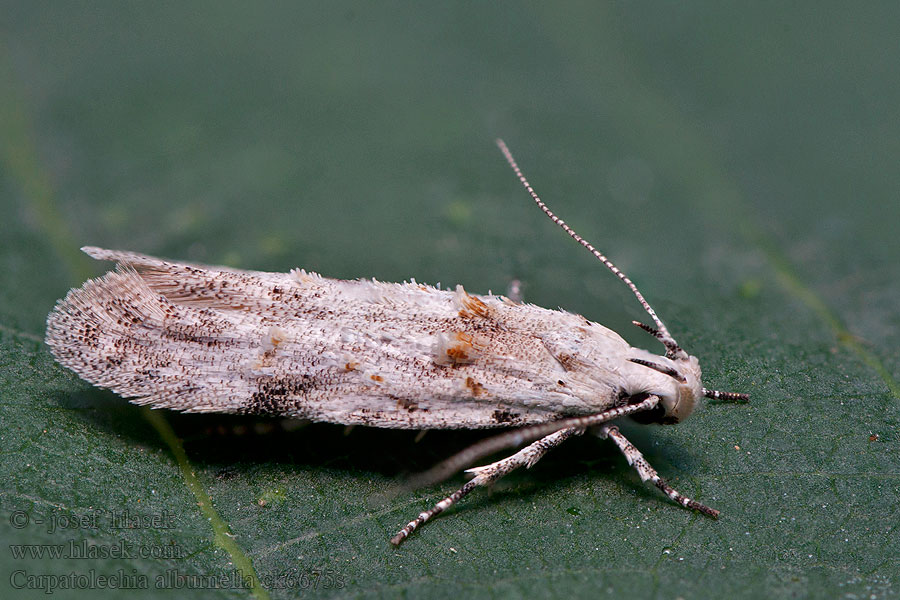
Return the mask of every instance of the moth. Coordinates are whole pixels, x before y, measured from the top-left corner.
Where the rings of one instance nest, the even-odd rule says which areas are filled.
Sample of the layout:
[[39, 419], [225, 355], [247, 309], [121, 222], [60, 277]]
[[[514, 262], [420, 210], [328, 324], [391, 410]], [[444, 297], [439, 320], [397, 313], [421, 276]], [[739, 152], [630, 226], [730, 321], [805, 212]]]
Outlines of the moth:
[[613, 423], [625, 415], [644, 423], [676, 424], [690, 415], [702, 397], [745, 401], [748, 395], [704, 389], [698, 359], [683, 350], [633, 283], [614, 264], [555, 215], [534, 192], [504, 142], [496, 140], [501, 152], [540, 210], [604, 264], [632, 291], [656, 327], [634, 323], [663, 343], [664, 356], [630, 346], [620, 335], [580, 315], [535, 306], [499, 295], [471, 295], [460, 286], [448, 290], [421, 284], [331, 279], [301, 269], [283, 273], [258, 272], [169, 261], [136, 253], [88, 247], [81, 249], [93, 258], [117, 262], [117, 269], [70, 291], [48, 316], [46, 341], [57, 361], [97, 387], [107, 388], [136, 404], [182, 411], [284, 416], [338, 424], [408, 429], [514, 428], [469, 447], [413, 480], [414, 485], [438, 482], [490, 453], [532, 442], [505, 459], [466, 471], [473, 476], [464, 486], [412, 520], [390, 540], [397, 546], [416, 529], [476, 488], [491, 484], [518, 467], [530, 467], [552, 448], [591, 427], [600, 437], [612, 440], [644, 481], [650, 481], [676, 503], [716, 518], [719, 512], [683, 495], [667, 484]]

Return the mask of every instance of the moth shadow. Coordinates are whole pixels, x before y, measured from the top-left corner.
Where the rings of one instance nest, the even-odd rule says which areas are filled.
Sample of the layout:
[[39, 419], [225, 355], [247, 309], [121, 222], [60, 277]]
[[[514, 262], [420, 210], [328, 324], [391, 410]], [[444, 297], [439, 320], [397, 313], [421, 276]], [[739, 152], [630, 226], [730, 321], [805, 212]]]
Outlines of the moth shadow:
[[[265, 464], [292, 465], [296, 467], [322, 467], [356, 469], [394, 475], [406, 469], [415, 470], [423, 463], [416, 461], [424, 454], [419, 451], [427, 446], [415, 442], [417, 431], [381, 430], [367, 427], [349, 428], [337, 425], [309, 423], [278, 418], [221, 414], [191, 414], [159, 409], [159, 413], [170, 426], [183, 445], [189, 459], [195, 466], [234, 471], [247, 467]], [[76, 391], [56, 391], [49, 398], [74, 417], [83, 421], [93, 430], [123, 439], [134, 445], [171, 452], [149, 415], [158, 411], [134, 405], [110, 392], [92, 388]], [[435, 435], [438, 440], [447, 436]]]
[[49, 399], [65, 410], [71, 417], [82, 421], [93, 431], [124, 439], [127, 443], [142, 447], [163, 449], [166, 447], [159, 434], [145, 417], [142, 408], [132, 404], [110, 392], [95, 388], [87, 388], [79, 391], [56, 391], [49, 394]]
[[[195, 414], [158, 410], [183, 445], [190, 461], [197, 466], [233, 472], [265, 464], [275, 464], [289, 468], [326, 467], [332, 469], [374, 473], [389, 477], [424, 470], [444, 458], [488, 435], [492, 431], [430, 431], [417, 441], [420, 431], [384, 429], [304, 422], [286, 419], [222, 414]], [[140, 446], [170, 452], [169, 448], [148, 416], [150, 409], [134, 405], [110, 392], [93, 387], [75, 391], [56, 391], [49, 398], [74, 417], [83, 421], [92, 429]]]
[[[467, 447], [502, 430], [430, 430], [423, 435], [417, 430], [397, 430], [303, 422], [284, 419], [220, 414], [189, 414], [170, 411], [160, 411], [182, 443], [192, 464], [220, 478], [227, 479], [240, 474], [250, 475], [266, 464], [287, 472], [306, 469], [325, 468], [353, 475], [390, 479], [402, 486], [407, 476], [427, 469]], [[474, 509], [512, 493], [526, 497], [569, 480], [586, 475], [607, 478], [627, 478], [623, 485], [649, 497], [659, 496], [655, 489], [642, 483], [612, 443], [585, 433], [548, 453], [534, 468], [515, 471], [492, 487], [489, 494], [480, 494], [459, 506], [457, 510]], [[98, 430], [127, 440], [136, 445], [171, 452], [147, 415], [148, 409], [131, 404], [110, 392], [93, 388], [72, 393], [56, 392], [53, 399]], [[654, 445], [652, 428], [624, 422], [621, 428], [665, 478], [673, 461], [687, 469], [693, 460], [688, 449]], [[422, 490], [429, 495], [453, 492], [464, 479], [454, 475], [449, 480]], [[483, 465], [513, 453], [511, 449], [478, 462]]]

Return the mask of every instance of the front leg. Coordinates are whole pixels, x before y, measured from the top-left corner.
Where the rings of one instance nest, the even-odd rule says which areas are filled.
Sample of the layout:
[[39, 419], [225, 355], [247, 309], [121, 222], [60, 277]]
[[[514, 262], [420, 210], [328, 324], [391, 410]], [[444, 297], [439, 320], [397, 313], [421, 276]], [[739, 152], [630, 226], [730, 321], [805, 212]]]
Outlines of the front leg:
[[657, 473], [633, 444], [624, 437], [616, 426], [610, 425], [601, 425], [598, 430], [598, 435], [604, 439], [611, 439], [625, 456], [629, 464], [634, 467], [643, 481], [650, 481], [671, 499], [684, 507], [695, 510], [714, 518], [719, 518], [719, 511], [704, 505], [683, 495], [666, 483]]

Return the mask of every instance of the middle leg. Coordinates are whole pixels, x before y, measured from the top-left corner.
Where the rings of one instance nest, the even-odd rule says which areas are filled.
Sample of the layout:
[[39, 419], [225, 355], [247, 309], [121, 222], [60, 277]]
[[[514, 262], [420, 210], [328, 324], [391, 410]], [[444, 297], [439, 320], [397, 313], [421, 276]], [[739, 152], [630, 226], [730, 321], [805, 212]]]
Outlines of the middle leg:
[[475, 475], [472, 479], [455, 492], [437, 503], [434, 507], [419, 514], [417, 518], [411, 521], [390, 540], [393, 545], [398, 545], [416, 529], [460, 500], [477, 487], [486, 486], [498, 480], [512, 471], [522, 466], [530, 468], [551, 449], [559, 445], [571, 436], [583, 434], [584, 428], [567, 428], [555, 432], [540, 439], [512, 455], [504, 459], [488, 465], [468, 469], [466, 472]]

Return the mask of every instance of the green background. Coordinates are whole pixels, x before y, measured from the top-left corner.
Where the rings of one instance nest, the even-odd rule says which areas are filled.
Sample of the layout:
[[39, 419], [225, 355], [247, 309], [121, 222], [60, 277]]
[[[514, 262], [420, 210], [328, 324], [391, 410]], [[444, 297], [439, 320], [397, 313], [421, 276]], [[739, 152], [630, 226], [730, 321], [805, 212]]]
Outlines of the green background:
[[[896, 598], [900, 595], [898, 406], [900, 369], [900, 124], [899, 11], [897, 3], [560, 3], [34, 3], [0, 6], [0, 533], [1, 589], [9, 590], [13, 571], [37, 575], [146, 575], [150, 589], [135, 597], [182, 597], [186, 590], [155, 590], [156, 577], [256, 573], [255, 588], [226, 590], [229, 597], [567, 597]], [[641, 483], [610, 443], [587, 437], [571, 441], [533, 468], [474, 495], [395, 549], [386, 541], [403, 523], [459, 484], [461, 477], [375, 505], [367, 499], [481, 437], [473, 433], [399, 432], [197, 416], [145, 411], [86, 384], [54, 362], [42, 341], [45, 316], [67, 289], [109, 268], [78, 253], [85, 243], [236, 267], [282, 271], [299, 266], [334, 277], [461, 283], [471, 292], [502, 291], [517, 278], [529, 302], [576, 311], [619, 331], [635, 344], [660, 349], [628, 323], [644, 316], [626, 289], [535, 209], [492, 143], [504, 136], [536, 188], [558, 213], [631, 275], [685, 348], [702, 359], [707, 387], [752, 393], [747, 405], [710, 403], [679, 427], [624, 427], [654, 465], [682, 491], [723, 511], [718, 522], [684, 511]], [[70, 542], [169, 556], [81, 559], [15, 557], [9, 544], [66, 544]], [[113, 512], [173, 516], [173, 527], [111, 528]], [[98, 521], [50, 533], [47, 522], [91, 515]], [[61, 592], [53, 597], [118, 597], [117, 591]], [[192, 597], [222, 597], [223, 590], [194, 590]], [[293, 589], [272, 584], [279, 575], [293, 576]]]

